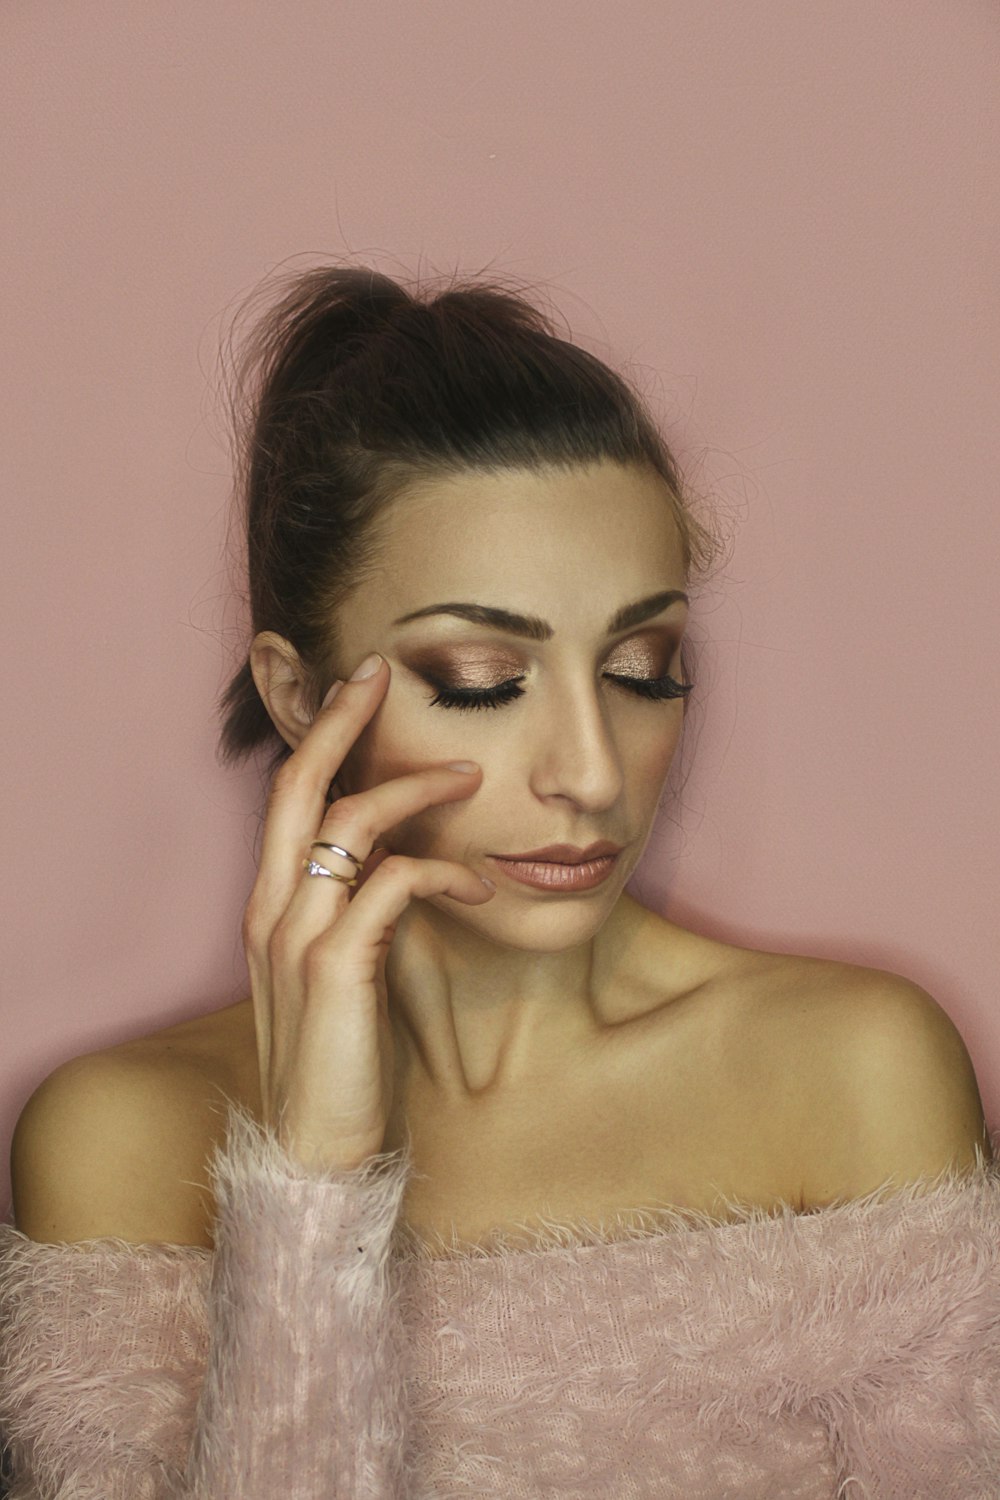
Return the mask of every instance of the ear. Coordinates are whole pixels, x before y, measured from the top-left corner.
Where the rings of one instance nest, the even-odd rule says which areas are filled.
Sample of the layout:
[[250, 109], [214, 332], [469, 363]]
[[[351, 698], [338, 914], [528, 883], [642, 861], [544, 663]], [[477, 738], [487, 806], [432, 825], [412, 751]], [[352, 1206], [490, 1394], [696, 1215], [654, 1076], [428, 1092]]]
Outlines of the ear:
[[284, 638], [274, 632], [266, 631], [258, 634], [250, 647], [249, 658], [252, 674], [259, 693], [276, 728], [283, 738], [293, 749], [297, 748], [313, 721], [305, 702], [308, 674], [295, 648]]

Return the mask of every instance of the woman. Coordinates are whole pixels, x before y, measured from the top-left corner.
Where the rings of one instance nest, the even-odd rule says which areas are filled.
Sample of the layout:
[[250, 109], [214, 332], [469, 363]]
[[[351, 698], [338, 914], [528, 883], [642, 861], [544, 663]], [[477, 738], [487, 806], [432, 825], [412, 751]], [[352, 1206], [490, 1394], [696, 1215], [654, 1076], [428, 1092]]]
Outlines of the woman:
[[428, 301], [370, 270], [321, 268], [295, 279], [249, 340], [240, 375], [250, 403], [239, 435], [254, 638], [223, 700], [225, 759], [275, 745], [260, 864], [242, 924], [252, 993], [236, 1006], [63, 1066], [28, 1101], [13, 1144], [15, 1229], [5, 1230], [0, 1276], [9, 1339], [0, 1410], [23, 1496], [61, 1491], [210, 1497], [408, 1495], [833, 1496], [848, 1474], [883, 1495], [965, 1495], [1000, 1476], [1000, 1363], [989, 1331], [1000, 1307], [993, 1217], [998, 1183], [973, 1067], [955, 1026], [918, 985], [874, 969], [724, 945], [649, 912], [624, 891], [649, 836], [692, 691], [684, 632], [693, 588], [720, 550], [688, 506], [673, 458], [633, 391], [516, 296], [485, 284], [456, 286]]

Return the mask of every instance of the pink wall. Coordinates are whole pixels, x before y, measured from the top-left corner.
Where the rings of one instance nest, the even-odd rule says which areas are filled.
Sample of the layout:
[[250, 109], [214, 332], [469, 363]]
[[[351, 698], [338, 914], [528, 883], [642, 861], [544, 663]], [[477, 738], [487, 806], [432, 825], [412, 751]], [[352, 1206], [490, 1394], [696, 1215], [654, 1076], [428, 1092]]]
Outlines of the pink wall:
[[227, 1004], [247, 993], [238, 924], [251, 883], [258, 781], [215, 764], [213, 707], [242, 618], [224, 596], [228, 460], [214, 381], [219, 327], [234, 303], [267, 273], [349, 253], [391, 272], [494, 269], [543, 283], [581, 341], [613, 361], [633, 359], [693, 481], [712, 495], [736, 534], [733, 562], [694, 612], [705, 707], [683, 756], [684, 802], [664, 816], [633, 889], [684, 924], [750, 946], [836, 957], [905, 974], [928, 988], [958, 1023], [975, 1063], [990, 1125], [1000, 1124], [998, 666], [995, 596], [998, 550], [1000, 11], [985, 0], [670, 1], [360, 4], [119, 0], [6, 1], [0, 19], [5, 177], [2, 611], [5, 732], [0, 1158], [28, 1093], [62, 1060]]

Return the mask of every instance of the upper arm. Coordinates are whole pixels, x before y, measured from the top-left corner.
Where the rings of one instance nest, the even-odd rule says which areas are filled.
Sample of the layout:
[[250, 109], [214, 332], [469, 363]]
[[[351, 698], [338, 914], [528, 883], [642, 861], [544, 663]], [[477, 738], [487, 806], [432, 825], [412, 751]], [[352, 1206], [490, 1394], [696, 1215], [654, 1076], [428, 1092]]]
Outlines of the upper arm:
[[87, 1055], [60, 1065], [31, 1095], [18, 1120], [12, 1141], [11, 1170], [15, 1226], [30, 1238], [43, 1243], [68, 1243], [112, 1236], [136, 1243], [153, 1242], [211, 1244], [208, 1231], [212, 1211], [204, 1183], [204, 1116], [193, 1097], [183, 1101], [165, 1086], [163, 1071], [114, 1051]]
[[943, 1008], [919, 985], [898, 975], [863, 969], [841, 1004], [832, 1055], [821, 1071], [825, 1083], [818, 1101], [809, 1165], [803, 1179], [803, 1199], [808, 1206], [820, 1206], [833, 1200], [861, 1197], [888, 1182], [900, 1186], [935, 1177], [944, 1170], [966, 1171], [975, 1167], [977, 1145], [988, 1162], [993, 1156], [973, 1064], [959, 1031]]

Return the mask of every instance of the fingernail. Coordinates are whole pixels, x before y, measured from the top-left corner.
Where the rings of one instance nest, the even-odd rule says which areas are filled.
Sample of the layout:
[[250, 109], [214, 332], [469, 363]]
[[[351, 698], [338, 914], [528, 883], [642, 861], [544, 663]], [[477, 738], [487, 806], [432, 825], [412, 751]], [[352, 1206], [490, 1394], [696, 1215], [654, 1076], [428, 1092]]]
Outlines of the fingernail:
[[343, 680], [336, 680], [331, 686], [321, 704], [321, 709], [325, 708], [332, 702], [343, 685]]
[[492, 891], [495, 891], [497, 888], [494, 882], [485, 876], [480, 876], [481, 882]]
[[457, 762], [446, 763], [447, 767], [465, 773], [473, 773], [479, 769], [478, 764], [468, 761], [461, 761]]
[[352, 675], [350, 681], [356, 681], [373, 676], [377, 672], [382, 660], [380, 653], [373, 653], [364, 659]]

